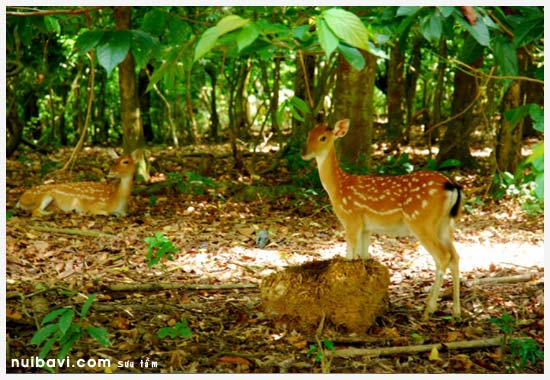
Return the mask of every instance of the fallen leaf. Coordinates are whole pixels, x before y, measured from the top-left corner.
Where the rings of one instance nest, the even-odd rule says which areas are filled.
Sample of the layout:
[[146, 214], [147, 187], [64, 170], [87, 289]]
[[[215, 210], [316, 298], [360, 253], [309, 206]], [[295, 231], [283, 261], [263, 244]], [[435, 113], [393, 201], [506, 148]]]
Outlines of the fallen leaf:
[[428, 359], [432, 361], [436, 361], [440, 360], [439, 353], [437, 347], [434, 346], [431, 351], [429, 356]]
[[250, 361], [245, 358], [237, 356], [223, 356], [219, 358], [218, 357], [217, 361], [223, 363], [228, 363], [238, 365], [250, 366]]

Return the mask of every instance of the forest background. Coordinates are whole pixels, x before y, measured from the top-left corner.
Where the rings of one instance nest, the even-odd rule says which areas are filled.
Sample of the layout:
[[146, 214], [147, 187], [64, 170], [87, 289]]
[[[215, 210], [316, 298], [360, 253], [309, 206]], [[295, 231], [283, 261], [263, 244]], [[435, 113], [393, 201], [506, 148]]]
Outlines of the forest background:
[[[47, 294], [49, 305], [82, 304], [77, 294], [56, 294], [51, 278], [72, 278], [62, 285], [73, 292], [95, 293], [100, 288], [95, 281], [115, 262], [101, 254], [108, 251], [123, 258], [159, 246], [197, 257], [206, 251], [208, 263], [182, 264], [189, 281], [215, 281], [199, 276], [202, 266], [233, 268], [229, 277], [259, 284], [260, 271], [242, 262], [253, 259], [245, 252], [236, 266], [245, 274], [235, 275], [232, 255], [223, 265], [217, 262], [237, 240], [249, 248], [261, 244], [261, 230], [270, 236], [272, 247], [287, 244], [290, 250], [313, 252], [308, 243], [338, 238], [337, 227], [314, 165], [299, 158], [309, 129], [321, 121], [332, 125], [343, 117], [351, 119], [351, 129], [336, 147], [343, 166], [348, 172], [394, 175], [422, 169], [441, 170], [461, 183], [466, 191], [464, 239], [481, 239], [486, 228], [499, 227], [493, 238], [542, 244], [544, 199], [544, 7], [540, 6], [298, 6], [6, 7], [6, 210], [9, 293], [7, 313], [11, 353], [31, 354], [25, 343], [32, 337], [22, 326], [41, 326], [25, 314], [25, 297], [39, 292]], [[139, 152], [137, 173], [129, 218], [93, 220], [80, 216], [46, 218], [41, 233], [27, 231], [30, 219], [14, 208], [23, 189], [51, 180], [101, 180], [108, 167], [107, 146], [126, 153]], [[272, 371], [280, 360], [259, 364], [249, 357], [219, 353], [219, 357], [244, 358], [246, 362], [202, 362], [195, 353], [210, 349], [197, 345], [188, 356], [172, 357], [171, 370]], [[492, 352], [483, 352], [478, 359], [449, 361], [454, 371], [498, 371], [504, 368]], [[543, 316], [537, 296], [532, 295], [526, 313], [514, 316], [539, 344], [543, 344], [542, 328], [532, 315]], [[152, 282], [176, 276], [174, 271], [162, 266], [163, 277], [149, 271], [145, 254], [141, 262], [125, 264]], [[297, 227], [299, 232], [320, 228], [309, 242], [297, 239], [289, 225], [289, 214], [304, 222]], [[511, 370], [543, 371], [536, 346], [532, 346], [533, 362], [518, 362]], [[215, 327], [217, 320], [208, 320], [199, 328], [198, 316], [187, 315], [186, 320], [201, 339], [212, 339], [197, 331]], [[481, 308], [493, 318], [506, 321], [505, 303], [486, 297], [504, 309]], [[543, 268], [529, 279], [530, 293], [543, 291]], [[250, 320], [267, 325], [264, 319], [232, 310], [226, 315], [237, 315], [237, 326]], [[217, 301], [205, 304], [208, 316], [227, 311]], [[397, 372], [434, 370], [424, 361], [413, 368], [390, 367]], [[54, 236], [81, 229], [70, 243]], [[82, 262], [67, 261], [65, 254], [78, 251]], [[126, 322], [118, 319], [111, 329], [127, 330]], [[105, 284], [120, 281], [117, 275], [104, 277]], [[123, 225], [127, 225], [112, 245], [110, 240]], [[79, 265], [93, 269], [87, 274], [75, 269]], [[439, 325], [432, 331], [440, 337], [445, 326]], [[139, 351], [140, 346], [122, 347], [118, 350]], [[172, 328], [180, 316], [166, 318]], [[38, 257], [52, 257], [51, 267]], [[231, 224], [252, 219], [252, 225]], [[285, 265], [292, 261], [285, 248]], [[109, 323], [98, 316], [97, 325]], [[346, 372], [349, 364], [338, 364]]]

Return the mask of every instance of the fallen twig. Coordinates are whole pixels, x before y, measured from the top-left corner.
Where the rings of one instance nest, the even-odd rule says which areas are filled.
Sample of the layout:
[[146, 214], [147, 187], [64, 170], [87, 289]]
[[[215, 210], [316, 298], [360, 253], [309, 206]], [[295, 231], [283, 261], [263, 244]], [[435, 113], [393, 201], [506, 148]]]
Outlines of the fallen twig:
[[70, 229], [58, 228], [39, 226], [33, 225], [29, 225], [29, 228], [39, 231], [44, 232], [58, 233], [72, 235], [76, 235], [96, 237], [108, 237], [112, 238], [116, 236], [110, 234], [104, 233], [100, 231], [87, 230], [77, 229]]
[[533, 273], [524, 273], [526, 274], [512, 275], [514, 276], [495, 277], [481, 278], [470, 281], [469, 284], [473, 286], [477, 285], [498, 284], [504, 284], [520, 282], [529, 281], [535, 277]]
[[439, 350], [445, 348], [450, 350], [457, 349], [475, 348], [497, 346], [501, 344], [502, 337], [494, 337], [475, 340], [443, 343], [404, 346], [386, 347], [364, 349], [354, 348], [341, 349], [333, 352], [327, 352], [327, 355], [331, 355], [337, 357], [344, 357], [346, 358], [360, 356], [377, 356], [403, 354], [409, 354], [432, 351], [435, 348]]
[[116, 284], [107, 287], [107, 291], [117, 292], [118, 291], [152, 291], [178, 289], [199, 290], [224, 290], [257, 288], [258, 284], [246, 283], [224, 284], [192, 284], [158, 283], [122, 283]]

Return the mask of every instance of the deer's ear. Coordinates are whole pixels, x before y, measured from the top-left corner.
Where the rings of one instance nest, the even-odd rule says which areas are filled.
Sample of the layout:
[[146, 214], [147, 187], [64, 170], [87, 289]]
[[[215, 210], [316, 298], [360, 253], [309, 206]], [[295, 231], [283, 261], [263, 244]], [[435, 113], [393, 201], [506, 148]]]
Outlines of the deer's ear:
[[348, 131], [349, 127], [350, 120], [348, 119], [343, 119], [336, 122], [333, 131], [335, 137], [339, 138], [345, 136]]

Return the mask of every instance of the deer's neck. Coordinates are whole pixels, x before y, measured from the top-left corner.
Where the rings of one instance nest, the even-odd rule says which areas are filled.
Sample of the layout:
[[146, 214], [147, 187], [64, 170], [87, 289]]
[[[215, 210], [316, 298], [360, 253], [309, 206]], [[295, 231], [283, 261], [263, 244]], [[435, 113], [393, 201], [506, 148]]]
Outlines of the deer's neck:
[[113, 195], [112, 204], [114, 209], [114, 213], [125, 215], [126, 211], [128, 200], [130, 196], [133, 184], [133, 175], [127, 176], [121, 178], [120, 182]]
[[331, 200], [336, 199], [340, 189], [340, 183], [346, 174], [341, 168], [336, 156], [336, 152], [333, 146], [324, 157], [322, 156], [317, 157], [317, 161], [320, 179]]

